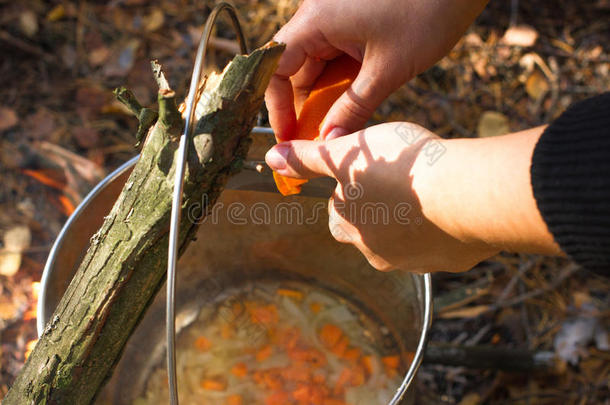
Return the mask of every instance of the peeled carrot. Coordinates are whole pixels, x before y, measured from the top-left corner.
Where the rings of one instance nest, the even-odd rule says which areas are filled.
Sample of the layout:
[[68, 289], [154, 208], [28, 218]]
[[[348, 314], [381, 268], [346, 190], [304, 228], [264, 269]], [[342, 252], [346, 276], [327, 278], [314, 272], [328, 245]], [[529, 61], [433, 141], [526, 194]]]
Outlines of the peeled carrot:
[[243, 404], [243, 400], [241, 395], [237, 394], [232, 394], [234, 395], [231, 395], [227, 398], [226, 405], [241, 405]]
[[323, 387], [318, 385], [304, 384], [300, 384], [292, 393], [292, 397], [300, 404], [306, 405], [313, 404], [321, 404], [323, 400], [326, 393]]
[[283, 288], [278, 288], [277, 290], [277, 294], [281, 296], [284, 296], [296, 299], [296, 300], [300, 300], [303, 298], [303, 294], [301, 291]]
[[289, 403], [290, 401], [290, 397], [289, 393], [282, 391], [277, 391], [270, 395], [265, 398], [265, 405], [285, 405]]
[[341, 336], [337, 343], [331, 348], [331, 351], [338, 357], [343, 358], [348, 348], [349, 343], [349, 339], [346, 335], [342, 335], [344, 336]]
[[247, 307], [250, 313], [251, 317], [251, 321], [256, 324], [260, 324], [267, 325], [274, 324], [278, 322], [278, 313], [277, 308], [273, 303], [268, 305]]
[[365, 369], [369, 375], [373, 374], [373, 356], [371, 355], [367, 355], [362, 358], [362, 363]]
[[381, 358], [382, 362], [387, 368], [394, 369], [398, 368], [400, 361], [398, 354], [393, 356], [385, 356]]
[[195, 347], [199, 350], [203, 352], [208, 350], [211, 346], [211, 342], [206, 338], [202, 336], [196, 339], [194, 343]]
[[310, 305], [310, 310], [315, 314], [319, 313], [322, 308], [322, 306], [320, 303], [316, 302], [312, 302]]
[[241, 362], [236, 364], [231, 368], [231, 370], [232, 374], [238, 377], [242, 377], [246, 376], [247, 372], [247, 367], [245, 363]]
[[288, 352], [289, 357], [293, 360], [297, 362], [309, 363], [313, 367], [320, 367], [326, 364], [327, 360], [323, 353], [315, 349], [311, 349], [307, 350], [303, 349], [297, 349]]
[[283, 383], [282, 380], [277, 372], [273, 370], [266, 370], [263, 375], [263, 380], [264, 384], [268, 389], [275, 390], [279, 390], [283, 387]]
[[339, 341], [343, 335], [343, 333], [340, 328], [335, 325], [331, 324], [326, 324], [320, 329], [319, 336], [321, 341], [327, 348], [332, 349]]
[[359, 360], [361, 354], [361, 350], [358, 348], [353, 348], [346, 350], [343, 356], [344, 359], [349, 361], [356, 362]]
[[[360, 63], [347, 55], [343, 55], [329, 62], [315, 83], [308, 97], [304, 102], [298, 115], [295, 133], [283, 140], [313, 140], [319, 137], [320, 127], [327, 113], [336, 100], [346, 91], [355, 79], [360, 69]], [[285, 196], [300, 193], [301, 187], [308, 180], [289, 178], [278, 174], [274, 172], [273, 175], [279, 191]]]
[[257, 352], [255, 357], [258, 362], [262, 362], [269, 357], [272, 353], [272, 348], [269, 344], [261, 349]]
[[226, 382], [214, 379], [204, 379], [201, 383], [201, 387], [207, 390], [220, 391], [224, 391], [226, 388]]
[[311, 377], [310, 367], [302, 364], [294, 364], [282, 369], [281, 374], [284, 379], [288, 381], [305, 382], [309, 381]]

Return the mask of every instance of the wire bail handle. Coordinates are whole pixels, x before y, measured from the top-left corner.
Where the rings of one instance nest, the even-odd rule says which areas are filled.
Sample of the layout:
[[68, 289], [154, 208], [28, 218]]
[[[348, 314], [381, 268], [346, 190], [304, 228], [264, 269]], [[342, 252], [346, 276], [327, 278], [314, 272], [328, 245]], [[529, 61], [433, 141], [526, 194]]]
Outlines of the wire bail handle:
[[236, 33], [241, 52], [247, 54], [248, 50], [244, 35], [234, 6], [226, 2], [222, 2], [215, 6], [208, 17], [198, 47], [189, 89], [186, 101], [186, 113], [184, 131], [180, 137], [178, 151], [171, 210], [168, 255], [166, 306], [167, 369], [168, 375], [170, 405], [179, 405], [177, 387], [175, 345], [175, 292], [176, 266], [178, 253], [179, 233], [183, 186], [189, 139], [192, 135], [194, 126], [193, 121], [198, 88], [212, 29], [221, 11], [226, 10], [229, 15]]

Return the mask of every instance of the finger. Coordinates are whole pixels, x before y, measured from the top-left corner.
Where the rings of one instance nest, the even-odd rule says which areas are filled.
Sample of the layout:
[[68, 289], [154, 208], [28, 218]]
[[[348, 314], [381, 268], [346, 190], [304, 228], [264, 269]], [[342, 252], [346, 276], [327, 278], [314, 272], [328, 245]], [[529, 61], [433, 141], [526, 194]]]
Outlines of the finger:
[[340, 183], [349, 180], [351, 166], [361, 153], [360, 139], [361, 133], [356, 133], [331, 141], [320, 141], [296, 140], [277, 144], [266, 153], [266, 163], [279, 174], [288, 177], [305, 179], [323, 176], [333, 177]]
[[324, 142], [318, 141], [291, 141], [282, 143], [276, 145], [267, 152], [265, 159], [268, 165], [279, 174], [285, 176], [293, 178], [302, 178], [306, 179], [324, 176], [335, 177], [331, 169], [329, 153]]
[[271, 79], [268, 87], [265, 93], [265, 101], [268, 111], [269, 121], [272, 128], [278, 141], [286, 140], [291, 138], [296, 129], [296, 113], [293, 98], [294, 98], [292, 85], [290, 81], [289, 77], [275, 74]]
[[285, 140], [290, 139], [296, 128], [296, 118], [293, 88], [290, 77], [294, 75], [305, 65], [308, 54], [315, 58], [327, 59], [338, 52], [327, 43], [323, 36], [313, 33], [309, 30], [298, 30], [299, 26], [303, 25], [302, 18], [297, 15], [274, 37], [276, 41], [286, 43], [286, 48], [279, 62], [278, 67], [271, 79], [265, 94], [265, 99], [269, 114], [269, 120], [278, 140]]
[[352, 84], [333, 105], [328, 112], [321, 127], [320, 133], [323, 139], [330, 139], [357, 131], [362, 128], [380, 103], [391, 94], [400, 83], [397, 84], [392, 67], [381, 58], [375, 58], [367, 57], [365, 52], [365, 57], [360, 72]]
[[308, 56], [305, 62], [298, 72], [293, 76], [291, 78], [291, 82], [293, 87], [294, 99], [294, 103], [297, 114], [298, 115], [301, 109], [302, 105], [309, 95], [312, 88], [325, 67], [327, 63], [325, 60]]

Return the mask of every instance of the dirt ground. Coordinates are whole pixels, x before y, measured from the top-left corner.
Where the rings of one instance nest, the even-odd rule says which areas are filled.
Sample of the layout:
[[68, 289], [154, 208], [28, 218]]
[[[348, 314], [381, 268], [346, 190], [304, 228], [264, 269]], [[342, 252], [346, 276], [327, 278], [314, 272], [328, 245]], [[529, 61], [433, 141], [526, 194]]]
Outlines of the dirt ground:
[[[98, 180], [136, 153], [134, 136], [137, 122], [113, 99], [112, 90], [119, 85], [130, 87], [144, 105], [153, 105], [157, 88], [150, 71], [149, 59], [161, 61], [175, 90], [183, 95], [189, 79], [195, 48], [212, 2], [183, 0], [41, 1], [32, 0], [20, 2], [0, 0], [0, 339], [0, 395], [4, 395], [19, 370], [35, 337], [35, 306], [40, 277], [49, 249], [69, 214]], [[431, 344], [449, 343], [463, 347], [487, 346], [500, 356], [518, 348], [554, 358], [553, 367], [544, 370], [513, 372], [502, 370], [502, 363], [483, 370], [482, 359], [472, 358], [467, 362], [447, 355], [445, 359], [424, 362], [416, 385], [418, 404], [610, 404], [610, 352], [608, 348], [610, 281], [577, 268], [569, 260], [527, 255], [502, 254], [464, 274], [435, 274], [436, 318], [430, 337]], [[398, 90], [378, 110], [370, 123], [401, 120], [416, 122], [445, 137], [490, 136], [548, 123], [571, 103], [610, 89], [610, 2], [606, 0], [557, 2], [547, 1], [493, 0], [453, 51], [439, 63]], [[251, 47], [265, 43], [296, 10], [297, 0], [236, 1]], [[221, 25], [212, 64], [221, 65], [236, 47], [226, 26]]]

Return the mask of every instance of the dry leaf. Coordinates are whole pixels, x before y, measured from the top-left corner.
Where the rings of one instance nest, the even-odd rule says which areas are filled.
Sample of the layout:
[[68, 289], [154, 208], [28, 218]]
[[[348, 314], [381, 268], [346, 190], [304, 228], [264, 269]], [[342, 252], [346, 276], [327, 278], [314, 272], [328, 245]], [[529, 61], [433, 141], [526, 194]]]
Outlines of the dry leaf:
[[507, 117], [503, 114], [499, 112], [493, 111], [487, 111], [482, 114], [477, 127], [477, 131], [478, 137], [490, 137], [505, 134], [509, 132], [509, 121]]
[[464, 36], [463, 40], [464, 44], [468, 45], [469, 46], [473, 46], [477, 47], [483, 45], [483, 42], [481, 38], [478, 34], [474, 32], [471, 32]]
[[0, 274], [7, 276], [12, 276], [19, 270], [21, 263], [22, 252], [30, 246], [31, 240], [31, 234], [29, 228], [23, 225], [19, 225], [10, 229], [5, 233], [3, 238], [4, 246], [0, 251]]
[[512, 46], [516, 46], [527, 47], [533, 46], [539, 36], [536, 30], [529, 26], [521, 25], [519, 26], [510, 27], [505, 33], [502, 39], [501, 38], [501, 43]]
[[136, 39], [132, 39], [126, 44], [115, 51], [111, 59], [104, 67], [104, 75], [108, 77], [124, 77], [133, 67], [135, 60], [136, 53], [140, 45], [140, 40]]
[[0, 132], [10, 128], [14, 126], [18, 123], [18, 117], [16, 113], [13, 109], [6, 107], [0, 107]]
[[437, 315], [440, 318], [446, 319], [463, 318], [474, 318], [485, 312], [489, 309], [489, 305], [478, 305], [465, 307], [459, 309], [448, 311], [443, 312]]
[[50, 12], [46, 15], [46, 19], [51, 22], [57, 21], [65, 16], [65, 9], [63, 5], [64, 4], [59, 4], [49, 11]]
[[526, 91], [531, 98], [535, 100], [539, 100], [546, 95], [550, 88], [550, 87], [544, 75], [537, 70], [535, 70], [527, 79], [525, 85]]
[[49, 139], [57, 127], [54, 115], [48, 109], [41, 107], [33, 114], [27, 117], [25, 124], [26, 135], [31, 138], [38, 140], [43, 139]]
[[481, 401], [480, 395], [477, 393], [470, 393], [466, 395], [465, 395], [459, 403], [458, 405], [478, 405]]
[[76, 127], [73, 131], [74, 136], [79, 146], [86, 148], [91, 148], [97, 146], [99, 141], [99, 135], [98, 131], [92, 128], [86, 127]]
[[21, 13], [19, 19], [19, 25], [21, 30], [23, 34], [29, 38], [32, 38], [38, 31], [38, 25], [37, 18], [35, 13], [29, 10], [28, 10]]
[[599, 311], [592, 303], [583, 303], [580, 309], [580, 315], [570, 318], [563, 322], [561, 328], [554, 338], [554, 346], [556, 354], [562, 359], [573, 365], [577, 365], [581, 357], [584, 357], [588, 355], [586, 348], [593, 341], [598, 349], [606, 351], [610, 348], [608, 333], [605, 326], [595, 315]]
[[164, 14], [161, 10], [157, 8], [149, 15], [144, 18], [144, 26], [147, 31], [151, 32], [155, 31], [159, 29], [163, 26], [165, 18]]
[[110, 54], [110, 50], [104, 46], [96, 48], [91, 51], [88, 56], [88, 60], [90, 65], [96, 67], [101, 65], [105, 63], [108, 58]]

